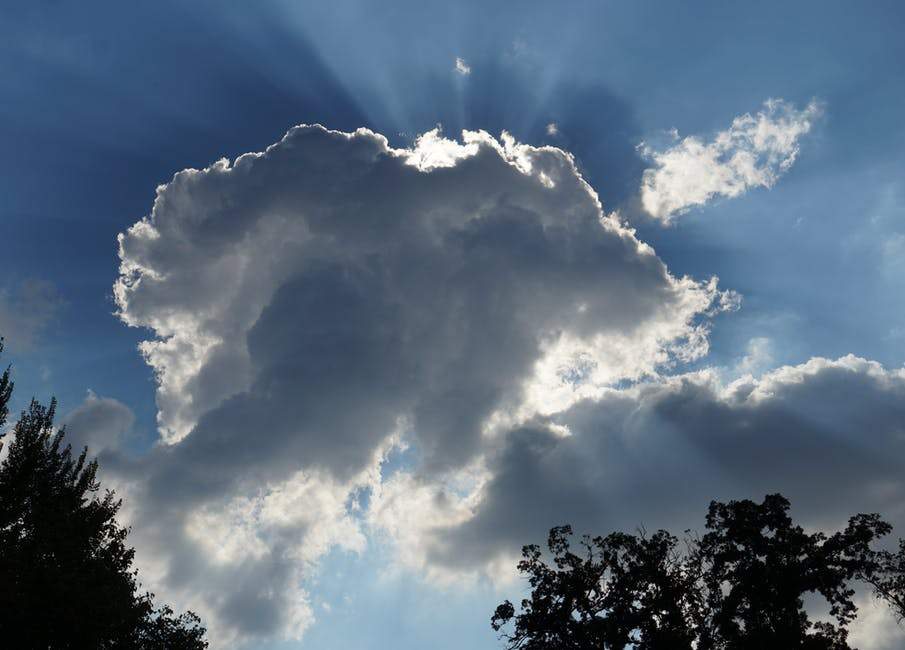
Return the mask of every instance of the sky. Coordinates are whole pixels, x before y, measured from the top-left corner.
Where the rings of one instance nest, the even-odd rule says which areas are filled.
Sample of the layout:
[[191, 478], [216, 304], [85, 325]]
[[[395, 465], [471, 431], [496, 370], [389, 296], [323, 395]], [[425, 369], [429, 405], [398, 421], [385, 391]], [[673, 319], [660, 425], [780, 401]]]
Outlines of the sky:
[[[0, 329], [16, 383], [15, 407], [55, 395], [72, 439], [98, 454], [103, 481], [121, 494], [143, 582], [168, 602], [200, 612], [216, 648], [492, 649], [502, 647], [488, 620], [497, 603], [525, 592], [515, 570], [519, 549], [564, 522], [583, 532], [701, 526], [710, 499], [755, 498], [780, 490], [804, 525], [834, 529], [856, 512], [879, 511], [905, 536], [905, 144], [905, 11], [898, 2], [702, 3], [606, 2], [222, 2], [82, 3], [60, 0], [0, 5], [0, 219], [3, 224]], [[905, 633], [866, 597], [853, 637], [863, 650], [901, 647]]]

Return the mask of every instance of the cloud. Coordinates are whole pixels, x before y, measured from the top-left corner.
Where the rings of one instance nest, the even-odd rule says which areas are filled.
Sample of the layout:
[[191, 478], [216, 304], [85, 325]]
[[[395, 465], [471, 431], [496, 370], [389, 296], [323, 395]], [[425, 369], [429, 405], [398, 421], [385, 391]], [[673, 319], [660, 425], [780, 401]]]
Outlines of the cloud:
[[[549, 526], [570, 522], [578, 531], [601, 535], [613, 530], [667, 527], [678, 533], [690, 527], [703, 528], [703, 517], [710, 499], [756, 498], [777, 491], [791, 498], [795, 518], [812, 527], [839, 528], [855, 512], [880, 512], [894, 523], [900, 536], [905, 530], [905, 482], [901, 470], [905, 455], [905, 368], [891, 370], [861, 358], [848, 356], [834, 360], [815, 358], [803, 364], [778, 368], [756, 379], [748, 376], [724, 386], [715, 370], [685, 374], [626, 389], [611, 390], [598, 399], [584, 401], [555, 416], [520, 426], [503, 435], [484, 463], [485, 478], [470, 490], [422, 480], [421, 491], [429, 490], [447, 501], [448, 522], [433, 521], [402, 538], [400, 556], [436, 571], [495, 574], [500, 566], [509, 567], [522, 544], [542, 541]], [[397, 512], [414, 503], [407, 520], [419, 523], [423, 498], [410, 488], [387, 495]], [[379, 501], [373, 505], [378, 514], [388, 508]]]
[[895, 650], [902, 647], [905, 633], [887, 603], [880, 601], [869, 594], [861, 594], [856, 599], [856, 604], [859, 610], [859, 615], [850, 628], [849, 642], [852, 647], [861, 648], [868, 650]]
[[460, 57], [456, 57], [455, 62], [454, 69], [459, 75], [466, 76], [471, 74], [471, 67]]
[[559, 129], [558, 125], [554, 122], [549, 122], [545, 128], [545, 132], [550, 136], [555, 136], [559, 134]]
[[318, 471], [301, 471], [281, 481], [264, 482], [200, 501], [173, 495], [161, 500], [148, 493], [147, 464], [112, 465], [117, 478], [112, 481], [128, 509], [122, 516], [133, 526], [129, 541], [135, 545], [142, 581], [175, 606], [197, 611], [207, 623], [213, 647], [256, 647], [256, 640], [276, 637], [297, 641], [316, 618], [309, 596], [309, 586], [317, 579], [318, 561], [333, 548], [360, 554], [367, 543], [350, 503], [355, 487], [366, 480], [360, 477], [347, 484]]
[[739, 375], [753, 374], [759, 374], [769, 369], [774, 365], [773, 352], [773, 343], [769, 338], [763, 337], [754, 337], [748, 343], [746, 353], [739, 361], [735, 369], [735, 373]]
[[97, 396], [94, 392], [89, 390], [85, 401], [61, 420], [66, 429], [66, 442], [72, 445], [73, 450], [79, 451], [87, 445], [90, 456], [95, 456], [100, 452], [111, 449], [118, 449], [134, 425], [135, 416], [129, 407], [115, 399]]
[[12, 351], [21, 351], [31, 349], [42, 332], [58, 313], [63, 303], [54, 286], [44, 281], [32, 279], [23, 282], [15, 289], [0, 289], [0, 334]]
[[809, 132], [822, 111], [817, 101], [800, 110], [781, 99], [769, 99], [755, 116], [747, 113], [734, 119], [729, 129], [720, 132], [708, 143], [695, 136], [685, 137], [669, 148], [658, 151], [643, 143], [638, 150], [654, 165], [644, 171], [641, 188], [641, 205], [648, 214], [667, 223], [696, 206], [703, 205], [716, 196], [734, 198], [756, 187], [771, 187], [792, 166], [798, 155], [800, 138]]
[[[709, 317], [734, 303], [715, 281], [673, 277], [652, 249], [602, 209], [596, 194], [577, 172], [572, 156], [556, 148], [521, 145], [505, 133], [499, 140], [483, 132], [464, 132], [460, 143], [443, 137], [438, 130], [423, 134], [411, 149], [392, 149], [383, 136], [364, 129], [349, 134], [301, 125], [263, 152], [180, 173], [158, 189], [152, 213], [120, 236], [121, 273], [114, 290], [122, 321], [154, 332], [140, 348], [156, 374], [161, 446], [139, 462], [120, 458], [116, 470], [134, 510], [134, 532], [157, 589], [175, 594], [210, 617], [212, 626], [238, 639], [274, 635], [298, 636], [313, 616], [302, 586], [317, 558], [331, 546], [360, 549], [354, 495], [376, 488], [383, 456], [402, 437], [411, 443], [423, 476], [453, 477], [480, 463], [498, 432], [539, 414], [555, 413], [621, 382], [634, 382], [706, 353]], [[276, 511], [274, 501], [284, 502], [289, 522], [251, 514]], [[287, 495], [305, 493], [305, 505]]]
[[[61, 418], [58, 423], [61, 427], [65, 427], [65, 436], [64, 443], [71, 445], [75, 457], [87, 446], [89, 459], [101, 455], [101, 465], [105, 464], [105, 452], [111, 451], [118, 454], [125, 438], [132, 430], [136, 418], [129, 407], [115, 399], [97, 396], [93, 391], [89, 390], [86, 399], [76, 408]], [[10, 444], [14, 438], [13, 423], [7, 421], [7, 430], [0, 435], [0, 462], [4, 459], [8, 453]]]

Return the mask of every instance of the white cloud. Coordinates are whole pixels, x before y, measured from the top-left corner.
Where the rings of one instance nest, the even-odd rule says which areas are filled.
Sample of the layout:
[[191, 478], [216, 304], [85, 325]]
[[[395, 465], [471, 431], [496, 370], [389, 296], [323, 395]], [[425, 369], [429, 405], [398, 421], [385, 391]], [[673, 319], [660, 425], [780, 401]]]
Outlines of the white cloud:
[[174, 497], [160, 501], [148, 493], [147, 474], [137, 473], [135, 463], [118, 464], [106, 458], [105, 486], [112, 486], [124, 500], [123, 522], [131, 527], [130, 543], [134, 545], [142, 582], [177, 609], [192, 609], [206, 621], [213, 648], [254, 647], [261, 638], [301, 639], [306, 630], [316, 619], [309, 588], [317, 574], [318, 562], [329, 551], [336, 548], [355, 553], [363, 551], [366, 542], [359, 523], [347, 507], [350, 495], [366, 480], [362, 476], [342, 484], [319, 472], [299, 472], [284, 480], [262, 483], [201, 501]]
[[456, 57], [455, 62], [454, 68], [455, 72], [463, 76], [471, 75], [471, 68], [462, 57]]
[[558, 126], [555, 122], [551, 122], [546, 125], [545, 132], [550, 136], [555, 136], [559, 134], [559, 130]]
[[398, 555], [402, 567], [423, 573], [435, 582], [448, 583], [473, 578], [476, 572], [449, 571], [445, 567], [431, 563], [421, 543], [425, 537], [440, 533], [449, 527], [464, 524], [472, 517], [481, 486], [489, 477], [479, 464], [448, 476], [442, 484], [402, 470], [375, 484], [367, 514], [367, 520], [371, 530], [386, 537], [398, 549], [406, 549]]
[[887, 604], [876, 599], [868, 594], [861, 594], [856, 600], [856, 604], [859, 610], [859, 615], [850, 628], [849, 644], [853, 647], [865, 650], [897, 650], [905, 645], [905, 630], [897, 621], [891, 609]]
[[[402, 475], [380, 486], [378, 467], [388, 445], [404, 434], [418, 451], [418, 470], [425, 480], [480, 475], [480, 468], [506, 429], [539, 413], [554, 413], [620, 382], [656, 375], [659, 369], [706, 353], [709, 316], [732, 306], [732, 296], [717, 289], [715, 278], [701, 282], [672, 276], [650, 247], [603, 210], [595, 192], [580, 176], [570, 155], [556, 148], [523, 146], [506, 133], [497, 139], [484, 132], [464, 132], [460, 143], [431, 130], [410, 149], [392, 149], [381, 135], [362, 129], [350, 134], [301, 125], [265, 151], [181, 173], [159, 188], [152, 213], [120, 236], [121, 276], [114, 289], [122, 320], [155, 334], [140, 347], [156, 373], [161, 446], [141, 462], [118, 464], [141, 554], [154, 588], [206, 613], [213, 627], [236, 639], [299, 635], [313, 615], [303, 585], [317, 559], [332, 545], [359, 550], [362, 538], [349, 508], [359, 490], [374, 489], [376, 510], [365, 516], [396, 532], [408, 507], [398, 498], [408, 490], [425, 502], [439, 502]], [[453, 498], [439, 512], [464, 513]]]
[[773, 343], [770, 338], [762, 337], [756, 337], [749, 340], [746, 353], [739, 361], [734, 370], [736, 375], [756, 375], [764, 372], [773, 366]]
[[771, 99], [764, 103], [764, 108], [753, 116], [747, 113], [734, 119], [729, 129], [720, 132], [708, 143], [695, 136], [685, 137], [669, 148], [659, 151], [644, 144], [638, 146], [643, 155], [654, 164], [644, 172], [641, 189], [641, 205], [650, 215], [667, 223], [692, 207], [702, 205], [717, 196], [736, 197], [755, 187], [771, 187], [794, 163], [799, 152], [799, 139], [810, 131], [822, 108], [815, 102], [800, 110], [780, 99]]

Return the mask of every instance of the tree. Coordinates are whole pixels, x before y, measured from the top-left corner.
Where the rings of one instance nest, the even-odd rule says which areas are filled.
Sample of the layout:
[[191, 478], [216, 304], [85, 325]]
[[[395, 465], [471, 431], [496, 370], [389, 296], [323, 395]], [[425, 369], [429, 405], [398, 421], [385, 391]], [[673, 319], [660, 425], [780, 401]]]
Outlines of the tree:
[[617, 532], [604, 537], [582, 537], [583, 555], [572, 554], [568, 539], [573, 532], [568, 525], [551, 529], [547, 546], [553, 559], [553, 567], [547, 564], [539, 547], [534, 545], [523, 547], [523, 558], [518, 567], [523, 574], [527, 574], [532, 591], [531, 598], [523, 600], [521, 612], [516, 615], [514, 606], [508, 600], [498, 607], [492, 619], [492, 627], [498, 631], [511, 622], [515, 624], [513, 633], [506, 636], [509, 648], [529, 650], [553, 650], [622, 649], [629, 646], [645, 650], [678, 650], [691, 648], [694, 637], [694, 623], [699, 605], [696, 594], [689, 583], [694, 581], [676, 550], [678, 539], [661, 530], [649, 537], [643, 534], [636, 536]]
[[[802, 648], [810, 650], [849, 650], [846, 627], [856, 616], [851, 585], [854, 580], [880, 576], [878, 555], [869, 545], [892, 529], [876, 515], [855, 515], [844, 531], [831, 535], [808, 533], [791, 522], [788, 499], [770, 494], [759, 504], [749, 500], [711, 503], [703, 537], [688, 539], [685, 553], [678, 552], [678, 539], [662, 530], [650, 536], [613, 533], [604, 538], [582, 538], [583, 555], [573, 555], [567, 542], [572, 530], [567, 526], [552, 529], [548, 543], [552, 564], [548, 564], [538, 546], [526, 546], [518, 569], [528, 577], [531, 592], [518, 613], [508, 600], [498, 607], [490, 622], [497, 632], [512, 624], [512, 632], [502, 634], [509, 649], [642, 650], [695, 648], [699, 650], [752, 650], [764, 648]], [[836, 623], [812, 622], [804, 606], [804, 594], [820, 594], [828, 604], [829, 613]], [[898, 566], [889, 558], [889, 580], [905, 566], [905, 551], [901, 552]], [[902, 595], [905, 579], [899, 579], [897, 594]]]
[[[121, 503], [109, 489], [100, 497], [96, 460], [89, 460], [86, 448], [75, 458], [69, 445], [64, 445], [65, 430], [54, 431], [55, 400], [45, 407], [33, 399], [13, 428], [13, 439], [0, 466], [0, 637], [9, 648], [136, 648], [154, 650], [168, 648], [191, 649], [208, 647], [198, 618], [191, 612], [176, 618], [169, 607], [155, 608], [152, 594], [140, 593], [136, 570], [132, 568], [134, 550], [126, 545], [127, 530], [119, 526], [115, 518]], [[0, 379], [0, 428], [5, 425], [13, 386], [7, 369]]]
[[[157, 609], [151, 609], [149, 615], [145, 617], [133, 633], [131, 640], [132, 646], [144, 650], [195, 650], [201, 648], [206, 648], [208, 644], [204, 641], [205, 629], [201, 624], [201, 619], [194, 613], [189, 611], [177, 616], [167, 604]], [[146, 597], [150, 601], [151, 595]]]
[[889, 605], [899, 622], [905, 621], [905, 539], [900, 539], [897, 552], [883, 551], [876, 552], [873, 570], [862, 575], [862, 579], [873, 587], [875, 595]]
[[[846, 627], [857, 615], [851, 584], [856, 577], [874, 572], [875, 555], [869, 544], [892, 530], [877, 514], [853, 516], [844, 531], [828, 536], [822, 532], [808, 533], [793, 523], [788, 513], [790, 502], [779, 494], [767, 495], [761, 505], [749, 500], [711, 503], [707, 517], [707, 533], [694, 544], [690, 559], [701, 575], [709, 623], [701, 632], [700, 647], [736, 650], [773, 647], [844, 650], [848, 648]], [[803, 596], [808, 593], [821, 594], [836, 625], [828, 622], [812, 623], [804, 607]]]

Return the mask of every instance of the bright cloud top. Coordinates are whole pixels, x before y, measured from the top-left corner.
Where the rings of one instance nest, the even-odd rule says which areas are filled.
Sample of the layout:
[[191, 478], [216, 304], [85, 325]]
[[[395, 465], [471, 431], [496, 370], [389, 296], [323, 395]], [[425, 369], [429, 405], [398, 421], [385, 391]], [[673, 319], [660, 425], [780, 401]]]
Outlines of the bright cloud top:
[[800, 110], [781, 99], [769, 99], [756, 115], [746, 114], [736, 117], [728, 130], [720, 131], [709, 143], [696, 136], [685, 137], [668, 149], [657, 151], [645, 144], [639, 146], [640, 152], [654, 164], [644, 172], [641, 187], [641, 205], [648, 214], [667, 223], [695, 206], [702, 205], [717, 196], [736, 197], [755, 187], [771, 187], [792, 165], [799, 154], [799, 139], [809, 132], [822, 111], [817, 101]]
[[[496, 435], [539, 413], [554, 413], [618, 383], [655, 375], [662, 367], [706, 354], [709, 316], [735, 305], [735, 296], [717, 289], [716, 281], [673, 277], [652, 249], [602, 209], [596, 194], [577, 172], [572, 156], [557, 148], [524, 146], [505, 133], [499, 140], [483, 132], [464, 132], [461, 143], [443, 137], [438, 130], [423, 134], [412, 149], [393, 149], [383, 136], [364, 129], [349, 134], [301, 125], [263, 152], [180, 173], [158, 190], [152, 213], [120, 236], [121, 275], [114, 289], [122, 320], [155, 333], [141, 348], [158, 381], [159, 422], [163, 445], [138, 467], [128, 465], [126, 494], [158, 524], [155, 530], [136, 530], [137, 539], [156, 560], [155, 581], [210, 617], [212, 627], [240, 638], [283, 634], [297, 637], [311, 619], [302, 584], [306, 568], [330, 545], [360, 548], [349, 506], [358, 490], [375, 488], [383, 452], [402, 436], [415, 448], [421, 476], [458, 476], [480, 465]], [[312, 504], [304, 517], [293, 515], [300, 493]], [[288, 519], [276, 517], [274, 503], [285, 504]]]

